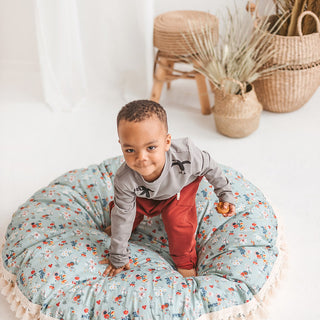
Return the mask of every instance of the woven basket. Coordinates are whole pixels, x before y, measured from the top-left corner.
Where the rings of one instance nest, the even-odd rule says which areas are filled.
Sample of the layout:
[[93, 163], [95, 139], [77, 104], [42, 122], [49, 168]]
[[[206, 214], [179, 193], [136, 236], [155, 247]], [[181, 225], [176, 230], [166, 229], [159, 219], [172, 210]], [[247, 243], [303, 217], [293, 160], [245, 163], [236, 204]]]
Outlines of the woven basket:
[[191, 31], [195, 33], [199, 32], [200, 37], [202, 35], [201, 31], [204, 27], [213, 34], [213, 39], [218, 40], [218, 19], [213, 15], [206, 12], [186, 10], [184, 11], [172, 11], [161, 14], [154, 19], [153, 39], [154, 47], [158, 48], [161, 51], [169, 55], [175, 55], [180, 56], [193, 54], [197, 52], [192, 46], [193, 39]]
[[[300, 36], [290, 36], [266, 35], [271, 46], [277, 47], [277, 52], [269, 62], [270, 65], [281, 67], [268, 77], [259, 79], [254, 82], [257, 96], [263, 106], [264, 110], [275, 112], [290, 112], [298, 109], [304, 105], [311, 97], [320, 85], [320, 23], [318, 18], [313, 12], [305, 11], [299, 17], [297, 24], [297, 29]], [[301, 24], [302, 20], [305, 15], [310, 15], [317, 21], [317, 33], [303, 35], [301, 29]]]
[[217, 130], [223, 135], [234, 138], [240, 138], [248, 136], [258, 128], [262, 106], [258, 101], [253, 85], [248, 84], [246, 88], [238, 81], [242, 91], [242, 94], [229, 94], [225, 93], [224, 89], [217, 89], [216, 87], [212, 86], [215, 96], [215, 104], [212, 110]]

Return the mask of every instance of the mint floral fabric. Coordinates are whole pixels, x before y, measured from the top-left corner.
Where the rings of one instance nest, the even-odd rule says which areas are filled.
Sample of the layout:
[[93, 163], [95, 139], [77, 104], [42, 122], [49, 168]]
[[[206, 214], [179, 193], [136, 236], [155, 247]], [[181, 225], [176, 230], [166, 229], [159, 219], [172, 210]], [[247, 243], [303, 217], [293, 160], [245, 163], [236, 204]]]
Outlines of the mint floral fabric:
[[196, 199], [198, 218], [198, 228], [196, 233], [198, 260], [198, 277], [183, 278], [176, 270], [169, 254], [167, 236], [160, 216], [145, 219], [132, 235], [129, 245], [131, 253], [131, 269], [123, 272], [112, 278], [102, 276], [105, 266], [98, 262], [109, 255], [110, 238], [103, 231], [110, 223], [108, 203], [113, 199], [113, 179], [117, 169], [123, 161], [122, 156], [105, 160], [101, 165], [92, 165], [87, 168], [69, 171], [38, 191], [15, 211], [7, 229], [5, 245], [2, 251], [3, 266], [7, 272], [16, 276], [16, 284], [21, 292], [30, 302], [41, 306], [41, 313], [54, 319], [74, 320], [89, 319], [197, 319], [206, 314], [211, 314], [237, 306], [244, 306], [254, 299], [269, 279], [279, 253], [276, 243], [278, 235], [277, 219], [273, 210], [260, 190], [234, 169], [222, 166], [225, 174], [231, 183], [236, 200], [236, 217], [225, 218], [214, 210], [218, 200], [211, 186], [204, 178], [199, 187]]

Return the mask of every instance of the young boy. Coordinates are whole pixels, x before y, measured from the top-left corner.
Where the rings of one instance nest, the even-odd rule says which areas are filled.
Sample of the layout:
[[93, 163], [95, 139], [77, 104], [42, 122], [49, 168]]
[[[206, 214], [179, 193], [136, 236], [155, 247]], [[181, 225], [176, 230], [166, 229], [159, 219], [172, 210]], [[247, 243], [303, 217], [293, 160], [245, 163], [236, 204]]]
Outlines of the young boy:
[[161, 214], [168, 237], [170, 254], [179, 272], [186, 277], [196, 275], [196, 266], [197, 260], [195, 234], [197, 226], [197, 217], [195, 199], [199, 184], [204, 175], [213, 186], [220, 202], [217, 211], [227, 217], [235, 215], [234, 197], [229, 183], [218, 166], [213, 160], [208, 153], [197, 148], [188, 138], [172, 140], [168, 130], [166, 113], [162, 106], [155, 102], [147, 100], [138, 100], [127, 104], [120, 111], [117, 118], [118, 135], [125, 161], [117, 171], [114, 181], [114, 203], [110, 203], [111, 211], [111, 226], [108, 231], [111, 232], [110, 258], [102, 260], [99, 264], [109, 264], [103, 275], [114, 276], [125, 269], [130, 269], [129, 260], [128, 241], [132, 232], [143, 219], [144, 215], [151, 216]]

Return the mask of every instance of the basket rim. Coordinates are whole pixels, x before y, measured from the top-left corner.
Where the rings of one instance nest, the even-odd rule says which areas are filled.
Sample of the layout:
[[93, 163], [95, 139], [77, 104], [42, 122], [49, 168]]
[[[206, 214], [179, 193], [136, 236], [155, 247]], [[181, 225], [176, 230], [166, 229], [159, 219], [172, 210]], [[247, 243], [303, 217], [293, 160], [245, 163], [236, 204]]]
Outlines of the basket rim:
[[[265, 34], [270, 36], [271, 37], [275, 37], [279, 39], [286, 39], [287, 41], [291, 41], [290, 38], [293, 41], [299, 39], [307, 37], [312, 37], [319, 36], [320, 38], [320, 32], [314, 32], [310, 34], [295, 35], [293, 36], [273, 34], [272, 33], [267, 31], [263, 31], [259, 29], [261, 32]], [[261, 18], [267, 18], [274, 17], [277, 15], [273, 14], [268, 16], [264, 16]]]

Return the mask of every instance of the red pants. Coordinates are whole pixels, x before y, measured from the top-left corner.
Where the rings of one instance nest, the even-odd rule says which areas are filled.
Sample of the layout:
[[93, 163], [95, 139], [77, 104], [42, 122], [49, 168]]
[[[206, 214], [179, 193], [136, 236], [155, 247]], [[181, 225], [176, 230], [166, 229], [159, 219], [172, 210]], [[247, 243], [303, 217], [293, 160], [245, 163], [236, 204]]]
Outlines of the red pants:
[[[181, 190], [179, 200], [177, 195], [165, 200], [156, 200], [137, 197], [136, 200], [136, 215], [132, 230], [133, 232], [143, 219], [145, 215], [151, 217], [161, 214], [168, 237], [170, 254], [174, 262], [178, 268], [187, 269], [192, 269], [196, 267], [197, 260], [195, 234], [197, 226], [197, 215], [196, 211], [195, 198], [198, 187], [202, 177], [198, 177], [196, 180], [185, 187]], [[111, 209], [114, 205], [113, 201], [109, 204]]]

